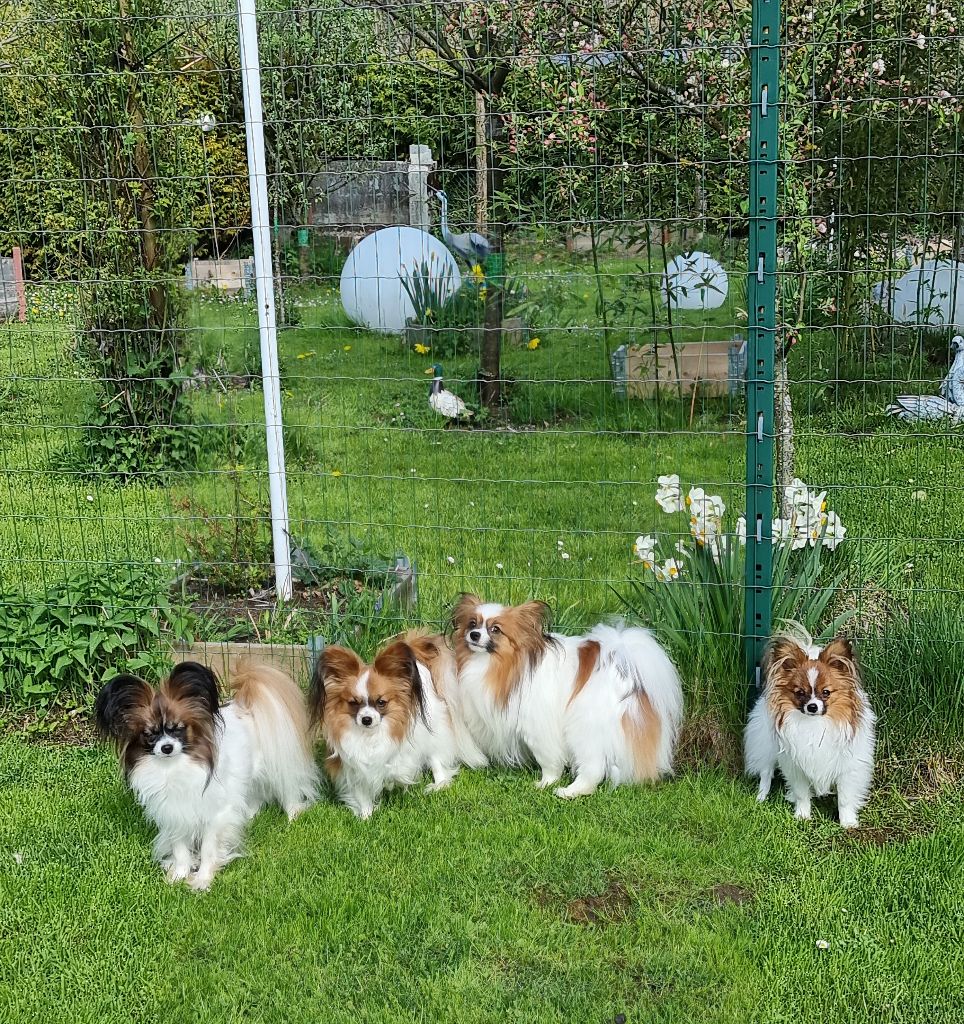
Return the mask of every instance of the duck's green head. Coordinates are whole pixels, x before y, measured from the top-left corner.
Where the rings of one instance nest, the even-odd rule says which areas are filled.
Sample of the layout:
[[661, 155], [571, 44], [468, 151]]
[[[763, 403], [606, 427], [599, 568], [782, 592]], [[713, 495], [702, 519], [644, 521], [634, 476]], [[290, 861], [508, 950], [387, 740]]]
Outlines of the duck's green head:
[[424, 371], [425, 375], [432, 375], [437, 378], [442, 378], [442, 368], [441, 364], [436, 363]]

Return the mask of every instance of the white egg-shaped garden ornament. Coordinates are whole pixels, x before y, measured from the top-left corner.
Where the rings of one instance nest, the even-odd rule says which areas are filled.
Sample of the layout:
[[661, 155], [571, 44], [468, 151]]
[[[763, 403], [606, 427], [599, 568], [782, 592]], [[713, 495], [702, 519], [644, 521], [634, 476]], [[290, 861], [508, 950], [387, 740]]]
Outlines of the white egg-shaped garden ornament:
[[402, 333], [416, 310], [403, 283], [421, 275], [441, 301], [457, 292], [461, 285], [461, 275], [454, 258], [444, 244], [427, 232], [407, 226], [383, 228], [361, 240], [350, 252], [341, 275], [340, 290], [343, 307], [347, 316], [355, 323], [371, 330], [389, 333]]
[[728, 280], [726, 272], [722, 265], [706, 253], [696, 251], [679, 255], [669, 262], [662, 277], [661, 294], [664, 302], [674, 308], [683, 309], [705, 310], [719, 308], [726, 299], [728, 291]]
[[961, 329], [964, 325], [964, 263], [951, 259], [927, 259], [918, 266], [909, 270], [893, 283], [881, 282], [872, 289], [873, 299], [888, 312], [895, 323]]

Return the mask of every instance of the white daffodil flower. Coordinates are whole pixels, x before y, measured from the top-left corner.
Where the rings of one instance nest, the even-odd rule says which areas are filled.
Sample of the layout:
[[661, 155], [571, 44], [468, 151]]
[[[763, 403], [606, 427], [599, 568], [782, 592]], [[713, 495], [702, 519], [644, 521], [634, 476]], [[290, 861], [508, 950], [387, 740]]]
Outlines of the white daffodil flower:
[[682, 569], [682, 565], [678, 560], [670, 558], [661, 566], [657, 565], [654, 570], [657, 579], [661, 582], [671, 582], [679, 577]]
[[843, 524], [836, 513], [832, 511], [826, 514], [826, 519], [823, 537], [823, 546], [834, 552], [844, 539], [847, 532], [847, 528]]
[[658, 476], [658, 487], [655, 497], [656, 502], [664, 512], [670, 513], [682, 511], [685, 507], [682, 495], [679, 476], [675, 474]]
[[634, 552], [637, 558], [645, 564], [647, 568], [652, 568], [655, 563], [655, 556], [656, 540], [655, 536], [649, 535], [641, 535], [636, 538], [634, 545]]

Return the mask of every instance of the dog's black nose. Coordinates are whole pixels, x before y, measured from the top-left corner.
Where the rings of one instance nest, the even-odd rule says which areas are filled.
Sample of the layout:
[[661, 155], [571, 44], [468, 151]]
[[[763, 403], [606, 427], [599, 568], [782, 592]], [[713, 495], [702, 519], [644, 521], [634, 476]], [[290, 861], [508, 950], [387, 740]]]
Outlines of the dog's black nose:
[[811, 714], [816, 714], [819, 709], [819, 705], [815, 702], [809, 702], [806, 706], [806, 711]]
[[162, 744], [160, 749], [163, 754], [169, 754], [173, 753], [174, 749], [174, 744], [170, 742], [166, 742]]
[[361, 717], [361, 722], [365, 727], [372, 725], [373, 719], [371, 715], [366, 715]]
[[474, 630], [469, 633], [469, 637], [472, 642], [477, 642], [480, 640], [481, 634], [478, 630]]

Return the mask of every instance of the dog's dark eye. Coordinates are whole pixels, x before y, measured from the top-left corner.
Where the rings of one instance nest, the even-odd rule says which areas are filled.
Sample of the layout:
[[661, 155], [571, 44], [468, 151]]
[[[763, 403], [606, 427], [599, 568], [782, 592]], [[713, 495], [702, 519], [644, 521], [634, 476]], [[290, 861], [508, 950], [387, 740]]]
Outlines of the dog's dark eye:
[[471, 618], [468, 623], [468, 628], [471, 629], [475, 628], [477, 626], [477, 622], [475, 618]]
[[353, 709], [359, 708], [361, 702], [355, 698], [351, 698], [348, 702], [348, 706]]
[[376, 702], [376, 707], [381, 710], [387, 706], [387, 700], [384, 698], [379, 698]]
[[828, 689], [826, 688], [822, 690], [822, 696], [825, 698], [829, 697], [831, 693], [832, 692]]
[[805, 696], [805, 691], [799, 687], [794, 690], [794, 696], [801, 697]]
[[501, 628], [497, 625], [491, 625], [488, 631], [492, 634], [497, 634], [501, 633]]

